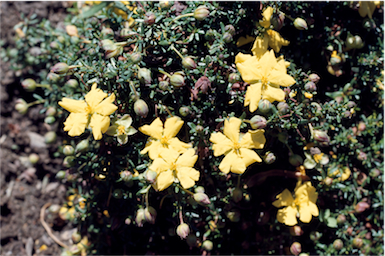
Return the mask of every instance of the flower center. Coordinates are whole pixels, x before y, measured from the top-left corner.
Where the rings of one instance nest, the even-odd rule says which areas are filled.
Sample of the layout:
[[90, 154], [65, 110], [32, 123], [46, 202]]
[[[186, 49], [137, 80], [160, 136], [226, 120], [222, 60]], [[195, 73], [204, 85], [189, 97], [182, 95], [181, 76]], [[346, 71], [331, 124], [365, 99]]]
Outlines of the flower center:
[[120, 125], [117, 127], [118, 135], [122, 135], [125, 134], [125, 127], [122, 125]]
[[315, 161], [315, 162], [319, 163], [322, 159], [323, 155], [323, 153], [321, 153], [313, 155], [313, 157]]
[[163, 136], [162, 137], [160, 141], [162, 145], [167, 146], [168, 146], [168, 138], [167, 138]]
[[263, 85], [264, 86], [268, 85], [269, 82], [267, 77], [265, 76], [264, 75], [261, 79], [261, 82]]
[[233, 145], [233, 148], [236, 153], [239, 154], [239, 149], [240, 151], [241, 145], [237, 142], [236, 141]]
[[93, 113], [93, 109], [89, 106], [85, 107], [85, 112], [90, 115], [94, 114]]

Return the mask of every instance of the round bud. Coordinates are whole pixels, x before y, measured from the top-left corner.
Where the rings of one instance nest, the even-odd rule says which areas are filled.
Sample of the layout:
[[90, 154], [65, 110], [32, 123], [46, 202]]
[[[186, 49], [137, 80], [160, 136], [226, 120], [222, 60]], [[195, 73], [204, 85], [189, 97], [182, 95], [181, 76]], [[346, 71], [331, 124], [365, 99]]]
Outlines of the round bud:
[[210, 204], [211, 202], [208, 196], [204, 193], [195, 193], [193, 196], [194, 200], [199, 204], [205, 206]]
[[354, 248], [358, 248], [358, 249], [362, 247], [363, 243], [363, 240], [359, 237], [355, 237], [353, 240], [353, 246]]
[[233, 36], [235, 33], [235, 29], [233, 25], [230, 24], [225, 26], [225, 30], [224, 31], [229, 33], [229, 34]]
[[24, 99], [17, 99], [16, 102], [15, 109], [21, 114], [26, 114], [28, 110], [29, 107], [27, 103]]
[[259, 102], [258, 108], [261, 113], [266, 114], [270, 111], [272, 107], [271, 103], [267, 100], [265, 99], [261, 99]]
[[190, 229], [188, 225], [189, 224], [183, 223], [179, 225], [178, 226], [176, 230], [177, 235], [182, 239], [186, 239], [190, 232]]
[[185, 57], [184, 59], [183, 57], [182, 63], [183, 67], [187, 69], [195, 69], [197, 66], [193, 59], [190, 57]]
[[65, 86], [67, 86], [71, 88], [77, 88], [79, 84], [77, 80], [75, 79], [69, 79], [65, 84]]
[[226, 43], [230, 43], [233, 39], [233, 37], [230, 33], [226, 32], [223, 34], [223, 41]]
[[76, 145], [75, 150], [76, 153], [83, 152], [84, 152], [88, 151], [89, 147], [89, 143], [88, 139], [85, 139], [81, 141]]
[[170, 77], [170, 81], [171, 85], [175, 86], [173, 87], [179, 87], [177, 88], [184, 86], [185, 84], [185, 80], [183, 76], [179, 74], [176, 73], [174, 74]]
[[62, 150], [64, 155], [68, 156], [73, 155], [74, 155], [75, 151], [75, 149], [70, 145], [65, 145]]
[[57, 137], [56, 133], [54, 131], [50, 131], [46, 133], [44, 137], [45, 138], [45, 142], [46, 144], [50, 144], [55, 142]]
[[75, 157], [73, 156], [66, 156], [63, 161], [63, 166], [67, 168], [72, 167], [75, 165]]
[[151, 13], [147, 12], [144, 19], [144, 24], [149, 25], [151, 25], [155, 23], [155, 21], [156, 17], [154, 13]]
[[179, 107], [179, 112], [181, 116], [185, 117], [191, 113], [189, 112], [191, 112], [189, 107], [185, 106], [184, 106], [180, 108]]
[[142, 99], [138, 99], [134, 104], [134, 110], [136, 114], [137, 115], [143, 118], [146, 118], [148, 114], [149, 110], [147, 103], [143, 100]]
[[137, 63], [138, 63], [142, 60], [142, 56], [141, 53], [136, 52], [138, 53], [133, 53], [130, 57], [131, 61], [136, 64]]
[[208, 251], [211, 251], [213, 248], [213, 242], [209, 240], [205, 240], [202, 244], [202, 248]]
[[46, 111], [46, 115], [49, 116], [54, 116], [55, 115], [57, 111], [56, 108], [55, 108], [51, 106], [52, 107], [48, 107]]
[[145, 68], [140, 68], [138, 72], [138, 77], [141, 82], [145, 84], [151, 84], [152, 80], [151, 75], [151, 71], [149, 69]]
[[77, 232], [72, 233], [71, 238], [74, 244], [76, 244], [80, 242], [81, 240], [81, 235], [80, 233], [76, 231]]
[[53, 124], [56, 120], [54, 116], [47, 116], [44, 120], [45, 123], [48, 124]]
[[157, 213], [155, 209], [153, 207], [149, 206], [144, 209], [144, 213], [145, 219], [146, 221], [152, 224], [154, 224], [156, 219]]
[[302, 249], [301, 244], [299, 242], [295, 242], [291, 245], [290, 250], [290, 252], [295, 255], [299, 255], [301, 253]]
[[276, 158], [277, 157], [273, 154], [275, 153], [269, 152], [267, 152], [264, 157], [264, 160], [266, 164], [271, 164], [275, 162]]
[[68, 69], [69, 71], [69, 67], [66, 63], [60, 62], [56, 64], [51, 68], [51, 72], [58, 74], [63, 74], [67, 73]]
[[253, 130], [254, 129], [262, 129], [266, 127], [267, 121], [265, 117], [258, 115], [253, 116], [250, 120], [250, 124]]
[[232, 210], [227, 213], [227, 218], [232, 222], [239, 222], [240, 220], [240, 215], [241, 215], [239, 210], [235, 209]]
[[35, 80], [34, 80], [30, 78], [26, 79], [21, 82], [22, 87], [27, 91], [29, 92], [33, 92], [36, 88], [36, 84]]
[[47, 80], [54, 83], [57, 82], [60, 78], [61, 77], [57, 74], [52, 72], [49, 72], [47, 76]]
[[33, 164], [33, 165], [38, 163], [39, 159], [39, 155], [35, 153], [31, 153], [33, 154], [30, 154], [28, 158], [31, 164]]
[[289, 105], [285, 102], [279, 102], [277, 105], [278, 112], [282, 115], [287, 114], [289, 111]]
[[163, 90], [164, 91], [168, 89], [169, 87], [169, 82], [164, 80], [165, 81], [160, 81], [158, 85], [159, 89]]
[[139, 227], [143, 227], [143, 225], [146, 221], [145, 216], [145, 210], [143, 208], [139, 208], [141, 209], [138, 209], [135, 220], [137, 226]]
[[343, 247], [343, 243], [341, 239], [336, 239], [333, 243], [333, 245], [334, 249], [338, 251], [342, 249]]
[[296, 18], [294, 21], [294, 25], [296, 29], [301, 30], [307, 30], [308, 28], [307, 24], [305, 20], [301, 18]]
[[240, 75], [237, 73], [233, 73], [229, 74], [229, 75], [228, 79], [230, 83], [235, 83], [240, 81]]
[[198, 7], [194, 12], [194, 18], [200, 21], [201, 21], [203, 20], [209, 16], [210, 12], [206, 6], [202, 5]]
[[314, 82], [310, 81], [306, 83], [304, 87], [305, 89], [306, 90], [310, 92], [312, 92], [316, 91], [317, 88]]

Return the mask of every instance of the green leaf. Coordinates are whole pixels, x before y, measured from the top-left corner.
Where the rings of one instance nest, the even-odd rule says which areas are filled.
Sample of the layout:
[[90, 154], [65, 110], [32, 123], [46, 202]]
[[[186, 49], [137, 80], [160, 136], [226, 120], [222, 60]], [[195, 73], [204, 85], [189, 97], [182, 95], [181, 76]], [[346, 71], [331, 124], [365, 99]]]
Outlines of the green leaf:
[[336, 219], [332, 217], [328, 217], [326, 220], [326, 224], [328, 227], [335, 228], [337, 227], [337, 221]]
[[84, 19], [90, 17], [94, 15], [101, 10], [110, 4], [112, 2], [104, 1], [106, 2], [101, 2], [100, 4], [92, 6], [90, 9], [80, 14], [79, 17], [80, 19]]

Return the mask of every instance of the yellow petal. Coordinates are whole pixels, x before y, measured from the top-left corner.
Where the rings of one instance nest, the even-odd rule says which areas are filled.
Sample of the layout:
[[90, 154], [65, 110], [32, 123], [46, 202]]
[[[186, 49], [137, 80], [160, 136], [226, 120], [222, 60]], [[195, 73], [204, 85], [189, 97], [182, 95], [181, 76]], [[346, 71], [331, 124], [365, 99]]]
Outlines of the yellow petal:
[[[253, 84], [258, 82], [262, 79], [261, 67], [259, 64], [258, 58], [255, 56], [253, 56], [246, 59], [242, 62], [236, 64], [236, 66], [242, 77], [243, 81], [248, 82], [246, 83]], [[244, 57], [245, 56], [241, 57], [244, 58]]]
[[174, 179], [173, 171], [169, 170], [167, 171], [162, 172], [157, 176], [156, 183], [156, 188], [160, 191], [161, 191], [167, 188], [173, 183], [175, 178]]
[[297, 220], [296, 216], [297, 214], [297, 210], [295, 207], [289, 206], [282, 209], [278, 210], [277, 215], [277, 220], [282, 223], [284, 223], [289, 226], [293, 226], [297, 224], [298, 223]]
[[90, 107], [94, 110], [99, 103], [105, 98], [107, 97], [107, 94], [102, 91], [101, 89], [97, 88], [97, 84], [95, 83], [94, 83], [91, 88], [91, 89], [85, 96], [85, 100]]
[[196, 184], [194, 183], [199, 180], [200, 175], [199, 171], [195, 170], [194, 168], [188, 167], [177, 167], [177, 177], [181, 184], [183, 188], [187, 189], [192, 187]]
[[264, 10], [262, 14], [263, 18], [263, 20], [258, 22], [261, 23], [259, 24], [265, 28], [267, 28], [271, 25], [270, 20], [274, 10], [273, 8], [269, 6], [270, 7], [268, 7]]
[[247, 37], [240, 37], [237, 41], [236, 46], [239, 47], [240, 47], [247, 44], [252, 42], [255, 38], [251, 36], [247, 35], [245, 36]]
[[68, 134], [71, 136], [78, 136], [84, 133], [86, 127], [88, 122], [88, 114], [86, 113], [71, 113], [67, 118], [65, 122], [64, 123], [64, 131], [68, 131]]
[[159, 156], [159, 155], [162, 149], [166, 148], [161, 144], [159, 140], [157, 140], [149, 139], [146, 144], [146, 145], [144, 149], [140, 151], [141, 154], [145, 154], [147, 153], [149, 154], [149, 158], [153, 160], [161, 156]]
[[245, 148], [241, 148], [240, 150], [240, 154], [245, 165], [247, 167], [252, 164], [256, 162], [262, 162], [262, 160], [256, 152], [250, 149]]
[[170, 169], [171, 166], [163, 159], [161, 158], [156, 158], [149, 167], [149, 169], [158, 173], [159, 174]]
[[100, 140], [102, 137], [102, 133], [105, 133], [107, 130], [110, 124], [110, 119], [109, 117], [100, 115], [95, 113], [92, 116], [89, 124], [92, 130], [93, 134], [95, 140]]
[[113, 113], [119, 108], [113, 104], [112, 104], [115, 100], [115, 96], [116, 95], [112, 94], [110, 96], [105, 99], [99, 104], [95, 107], [94, 111], [99, 114], [105, 116], [111, 115]]
[[58, 104], [62, 107], [68, 111], [72, 113], [85, 113], [86, 111], [87, 105], [85, 101], [83, 100], [78, 100], [66, 98], [63, 98], [62, 101], [59, 101]]
[[258, 58], [262, 57], [265, 52], [267, 51], [268, 47], [269, 40], [267, 35], [262, 36], [264, 37], [257, 37], [255, 41], [254, 42], [253, 46], [251, 50], [254, 56], [257, 56]]
[[359, 1], [360, 5], [359, 10], [358, 10], [361, 17], [363, 17], [368, 16], [371, 20], [372, 16], [372, 15], [376, 7], [373, 1]]
[[231, 117], [228, 121], [227, 118], [224, 122], [224, 128], [223, 133], [234, 143], [238, 143], [239, 138], [239, 134], [240, 126], [242, 121], [239, 119], [235, 117]]
[[300, 205], [299, 208], [300, 220], [305, 223], [309, 223], [311, 220], [313, 215], [314, 216], [318, 216], [319, 214], [318, 208], [317, 207], [314, 203], [310, 202], [306, 204], [306, 203]]
[[191, 148], [191, 145], [187, 143], [181, 141], [176, 137], [175, 137], [168, 140], [168, 147], [175, 150], [179, 153], [183, 153], [186, 152], [186, 149]]
[[66, 27], [66, 31], [69, 36], [74, 36], [79, 37], [77, 27], [73, 25], [67, 25]]
[[245, 96], [244, 106], [249, 106], [249, 111], [252, 112], [256, 111], [258, 109], [258, 105], [261, 98], [262, 88], [262, 83], [258, 83], [254, 84], [251, 84], [251, 85], [247, 87], [247, 90]]
[[219, 132], [216, 132], [211, 134], [210, 139], [211, 142], [214, 143], [212, 147], [214, 155], [215, 156], [219, 156], [224, 154], [232, 149], [233, 143], [223, 134]]
[[193, 167], [195, 164], [198, 158], [199, 157], [195, 154], [195, 150], [194, 149], [190, 149], [186, 151], [186, 152], [179, 156], [179, 157], [176, 162], [176, 166], [179, 167]]
[[291, 193], [288, 189], [285, 189], [284, 191], [276, 196], [277, 200], [273, 202], [273, 205], [278, 208], [285, 206], [287, 206], [292, 205], [292, 204], [294, 201], [293, 197]]
[[174, 116], [174, 117], [169, 118], [165, 121], [163, 135], [164, 137], [169, 138], [175, 137], [183, 125], [184, 122], [178, 117]]
[[253, 56], [249, 54], [238, 53], [235, 58], [235, 62], [236, 64], [238, 63], [242, 63], [246, 61], [247, 60]]
[[263, 148], [266, 141], [264, 134], [265, 131], [263, 129], [260, 129], [256, 130], [250, 130], [247, 132], [251, 134], [253, 144], [255, 149], [261, 149]]
[[285, 94], [283, 90], [279, 88], [276, 88], [271, 86], [267, 86], [266, 85], [265, 90], [262, 91], [262, 98], [267, 100], [272, 103], [275, 101], [283, 102], [285, 99]]
[[269, 41], [268, 43], [271, 48], [276, 52], [279, 52], [282, 46], [286, 46], [289, 45], [290, 42], [289, 41], [284, 39], [279, 33], [275, 31], [270, 29], [271, 30], [267, 30], [267, 33], [269, 37]]
[[226, 174], [230, 172], [230, 171], [234, 173], [241, 174], [245, 172], [246, 168], [246, 167], [243, 161], [234, 151], [230, 151], [223, 159], [220, 164], [219, 167], [220, 170]]
[[158, 117], [149, 125], [143, 125], [143, 126], [139, 128], [139, 131], [153, 138], [155, 138], [159, 140], [162, 138], [163, 132], [163, 124], [159, 117]]
[[172, 149], [166, 148], [162, 148], [164, 149], [159, 149], [160, 153], [160, 157], [162, 157], [168, 165], [172, 166], [175, 165], [176, 162], [180, 155], [178, 152]]
[[270, 72], [274, 69], [277, 64], [278, 63], [273, 50], [272, 50], [265, 52], [258, 62], [257, 64], [257, 68], [260, 73], [261, 77], [268, 77], [270, 76]]

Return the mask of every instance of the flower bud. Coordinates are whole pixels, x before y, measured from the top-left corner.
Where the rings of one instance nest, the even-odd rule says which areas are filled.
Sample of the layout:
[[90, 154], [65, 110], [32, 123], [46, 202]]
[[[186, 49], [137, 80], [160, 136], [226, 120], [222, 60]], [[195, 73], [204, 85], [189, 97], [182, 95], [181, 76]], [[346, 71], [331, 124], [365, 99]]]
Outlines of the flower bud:
[[327, 146], [328, 144], [329, 146], [330, 138], [325, 131], [318, 130], [314, 130], [313, 132], [313, 136], [315, 140], [321, 143], [321, 145]]
[[130, 57], [131, 61], [136, 64], [137, 63], [139, 63], [142, 59], [142, 54], [137, 52], [138, 53], [133, 53]]
[[227, 32], [232, 36], [235, 34], [235, 29], [233, 25], [229, 24], [230, 25], [226, 25], [224, 31]]
[[178, 88], [183, 86], [185, 85], [185, 81], [184, 77], [180, 74], [174, 73], [170, 78], [170, 82], [174, 87], [178, 87]]
[[304, 87], [305, 89], [306, 90], [310, 92], [312, 92], [316, 91], [317, 88], [314, 82], [310, 81], [306, 83]]
[[310, 239], [315, 242], [319, 240], [322, 236], [322, 234], [317, 231], [311, 231], [310, 235]]
[[114, 32], [111, 28], [105, 27], [101, 30], [102, 37], [105, 38], [111, 36], [115, 35], [114, 34]]
[[357, 36], [354, 36], [354, 39], [353, 48], [360, 49], [364, 46], [364, 44], [360, 36], [359, 35], [355, 35]]
[[330, 186], [332, 184], [333, 180], [331, 177], [326, 177], [323, 181], [326, 186]]
[[69, 67], [66, 63], [60, 62], [56, 64], [51, 68], [51, 72], [58, 74], [64, 74], [68, 72], [69, 68]]
[[138, 72], [138, 77], [141, 82], [145, 84], [151, 84], [152, 80], [151, 75], [151, 71], [149, 69], [145, 68], [140, 68]]
[[194, 18], [200, 21], [201, 21], [203, 20], [209, 16], [210, 12], [206, 6], [202, 5], [198, 7], [194, 12]]
[[21, 114], [26, 114], [28, 110], [29, 107], [26, 101], [25, 100], [20, 98], [21, 99], [17, 99], [15, 106], [15, 109]]
[[380, 176], [381, 175], [381, 171], [378, 169], [372, 169], [369, 174], [370, 176], [374, 178]]
[[191, 247], [196, 247], [197, 245], [197, 241], [198, 243], [196, 235], [192, 234], [189, 234], [186, 239], [187, 244]]
[[215, 34], [214, 30], [210, 29], [206, 31], [205, 35], [205, 39], [209, 41], [213, 39]]
[[47, 124], [52, 124], [56, 121], [55, 117], [51, 116], [47, 116], [46, 118], [45, 116], [44, 122]]
[[336, 239], [333, 243], [333, 245], [334, 249], [338, 251], [342, 249], [344, 244], [343, 243], [341, 239]]
[[84, 152], [88, 151], [89, 147], [89, 143], [88, 139], [85, 139], [81, 141], [76, 145], [75, 150], [76, 153], [83, 152]]
[[303, 160], [301, 156], [297, 154], [293, 154], [289, 156], [289, 160], [290, 164], [296, 167], [301, 165], [303, 162]]
[[358, 249], [362, 247], [363, 243], [363, 240], [359, 237], [358, 236], [353, 239], [353, 243], [352, 243], [354, 248], [358, 248]]
[[65, 145], [62, 150], [64, 155], [69, 156], [74, 155], [75, 151], [75, 149], [70, 145]]
[[290, 227], [289, 231], [292, 236], [301, 236], [303, 233], [303, 231], [300, 226], [296, 225], [291, 227]]
[[55, 73], [49, 72], [47, 76], [47, 80], [54, 83], [58, 81], [60, 78], [60, 76], [59, 75]]
[[296, 18], [294, 21], [294, 25], [296, 29], [301, 30], [307, 30], [308, 28], [307, 24], [305, 20], [301, 18]]
[[65, 86], [67, 86], [71, 88], [77, 88], [79, 84], [77, 80], [75, 79], [69, 79], [65, 84]]
[[277, 157], [273, 154], [275, 153], [270, 152], [266, 152], [265, 157], [264, 155], [264, 160], [266, 164], [271, 164], [275, 162], [276, 158]]
[[320, 78], [317, 74], [313, 73], [309, 75], [308, 79], [312, 82], [317, 83], [320, 79]]
[[289, 105], [285, 102], [279, 102], [277, 105], [278, 112], [282, 115], [283, 115], [289, 112]]
[[204, 193], [205, 191], [204, 187], [202, 186], [198, 186], [194, 189], [195, 193]]
[[366, 128], [366, 124], [362, 121], [360, 121], [358, 125], [358, 130], [360, 131], [364, 131]]
[[283, 27], [285, 18], [285, 15], [281, 13], [276, 13], [278, 14], [273, 14], [272, 18], [271, 19], [271, 24], [273, 25], [274, 29], [274, 30], [278, 31]]
[[120, 178], [125, 182], [127, 182], [131, 180], [133, 176], [131, 172], [127, 170], [123, 170], [125, 171], [121, 171], [120, 174]]
[[163, 90], [164, 91], [168, 89], [169, 87], [169, 82], [164, 80], [165, 81], [160, 81], [158, 85], [159, 89]]
[[143, 100], [142, 99], [138, 99], [134, 104], [134, 110], [136, 114], [137, 115], [143, 118], [146, 118], [148, 114], [149, 110], [147, 103]]
[[233, 37], [230, 33], [226, 32], [225, 32], [223, 36], [223, 41], [226, 43], [230, 43], [233, 39]]
[[250, 119], [250, 124], [253, 130], [254, 129], [262, 129], [266, 127], [267, 121], [264, 116], [256, 115], [254, 116]]
[[29, 155], [28, 158], [30, 163], [34, 165], [34, 164], [38, 163], [39, 159], [39, 155], [35, 153], [33, 153]]
[[236, 209], [234, 209], [232, 210], [227, 213], [227, 218], [232, 222], [239, 222], [240, 220], [240, 211]]
[[234, 201], [235, 202], [237, 203], [241, 201], [243, 197], [243, 191], [239, 188], [238, 187], [236, 188], [232, 191], [232, 197]]
[[240, 81], [240, 75], [237, 73], [231, 73], [230, 75], [229, 73], [228, 81], [231, 83], [235, 83]]
[[144, 209], [144, 216], [146, 221], [152, 224], [154, 224], [156, 219], [157, 213], [155, 209], [153, 207], [149, 206]]
[[122, 198], [123, 194], [122, 190], [120, 189], [116, 189], [112, 192], [112, 196], [117, 199], [118, 199]]
[[45, 142], [46, 144], [50, 144], [56, 141], [57, 136], [55, 132], [54, 131], [51, 131], [47, 132], [44, 136]]
[[27, 91], [29, 92], [33, 92], [36, 88], [36, 84], [35, 80], [34, 80], [30, 78], [26, 79], [21, 82], [22, 87]]
[[62, 170], [58, 172], [57, 172], [55, 176], [55, 178], [61, 180], [65, 178], [66, 176], [66, 172]]
[[361, 161], [363, 161], [367, 160], [367, 154], [362, 151], [361, 150], [358, 154], [357, 159]]
[[59, 42], [53, 41], [50, 43], [50, 47], [53, 49], [58, 49], [60, 47], [58, 43]]
[[369, 207], [370, 209], [370, 205], [366, 202], [364, 201], [360, 201], [355, 207], [355, 212], [357, 213], [361, 213], [368, 209]]
[[199, 204], [203, 206], [209, 205], [211, 202], [208, 196], [204, 193], [195, 193], [193, 196], [194, 200]]
[[149, 25], [151, 25], [155, 23], [155, 21], [156, 17], [154, 13], [151, 13], [147, 12], [144, 19], [144, 24]]
[[67, 168], [72, 167], [75, 165], [75, 157], [73, 156], [66, 156], [63, 161], [63, 166]]
[[71, 238], [74, 244], [76, 244], [80, 242], [81, 240], [81, 235], [80, 233], [76, 231], [77, 232], [72, 233]]
[[291, 245], [290, 250], [290, 252], [294, 255], [298, 255], [300, 254], [302, 250], [301, 245], [299, 242], [295, 242]]
[[128, 38], [132, 33], [130, 29], [128, 28], [123, 28], [120, 32], [120, 36], [124, 38]]
[[337, 224], [341, 225], [345, 223], [346, 221], [346, 216], [342, 214], [339, 214], [337, 218]]
[[148, 169], [144, 174], [145, 178], [148, 182], [153, 183], [156, 181], [157, 173], [157, 172]]
[[190, 232], [190, 229], [188, 225], [189, 224], [183, 223], [179, 225], [176, 230], [177, 235], [182, 239], [186, 239]]
[[163, 1], [159, 1], [159, 7], [162, 9], [167, 9], [171, 7], [171, 5], [170, 1], [166, 1], [162, 0]]
[[357, 104], [355, 102], [351, 101], [349, 101], [346, 106], [348, 107], [346, 108], [354, 108]]
[[49, 116], [54, 116], [55, 115], [57, 111], [56, 108], [51, 106], [52, 107], [48, 107], [46, 111], [46, 115]]
[[202, 244], [202, 248], [205, 250], [210, 251], [213, 249], [213, 242], [209, 240], [205, 240]]
[[259, 102], [258, 109], [259, 109], [261, 113], [266, 114], [270, 111], [272, 106], [270, 102], [269, 101], [265, 99], [261, 99]]
[[145, 210], [143, 208], [139, 208], [141, 209], [138, 209], [135, 220], [137, 226], [139, 227], [143, 227], [143, 225], [146, 221], [145, 214]]
[[184, 59], [183, 57], [182, 63], [183, 67], [187, 69], [195, 69], [197, 66], [193, 59], [190, 57], [185, 57]]
[[185, 106], [184, 106], [180, 108], [179, 107], [179, 112], [181, 116], [185, 117], [191, 113], [189, 112], [191, 112], [189, 107]]

